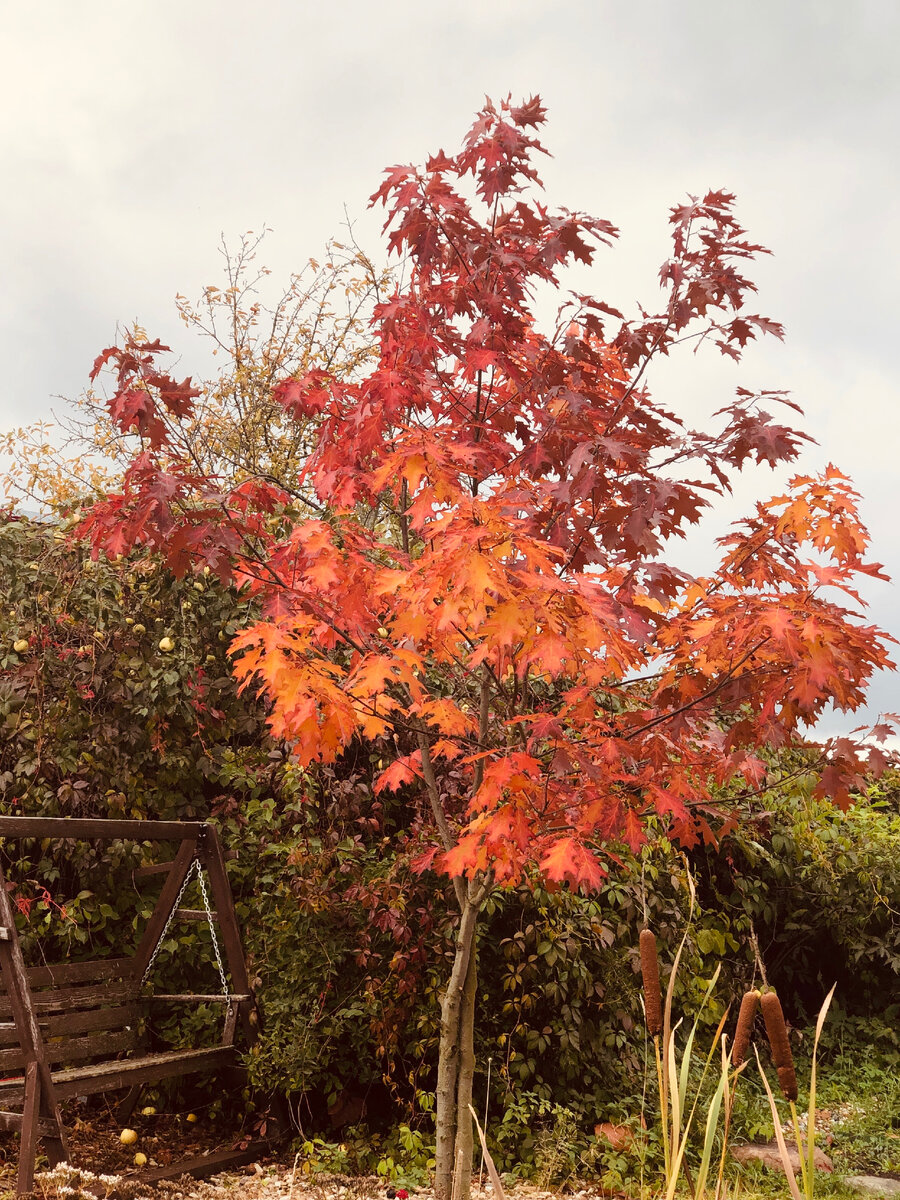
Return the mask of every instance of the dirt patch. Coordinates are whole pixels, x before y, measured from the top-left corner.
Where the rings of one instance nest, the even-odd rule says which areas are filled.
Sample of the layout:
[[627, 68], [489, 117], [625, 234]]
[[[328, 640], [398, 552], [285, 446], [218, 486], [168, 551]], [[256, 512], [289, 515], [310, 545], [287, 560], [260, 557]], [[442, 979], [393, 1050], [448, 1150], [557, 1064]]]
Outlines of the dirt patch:
[[[190, 1120], [188, 1114], [135, 1115], [130, 1123], [138, 1134], [137, 1142], [124, 1146], [120, 1140], [121, 1127], [114, 1119], [111, 1111], [100, 1109], [78, 1118], [68, 1113], [66, 1123], [71, 1169], [84, 1172], [96, 1178], [129, 1178], [137, 1175], [134, 1157], [137, 1152], [146, 1157], [148, 1169], [167, 1166], [182, 1159], [208, 1155], [238, 1145], [250, 1137], [200, 1117]], [[12, 1134], [0, 1134], [0, 1197], [14, 1190], [18, 1162], [19, 1138]], [[44, 1194], [55, 1197], [53, 1180], [48, 1180]], [[63, 1190], [61, 1200], [72, 1200], [71, 1195]], [[112, 1185], [98, 1185], [94, 1191], [102, 1195], [102, 1187]], [[42, 1161], [39, 1154], [37, 1170], [40, 1174]], [[60, 1181], [60, 1187], [70, 1186]]]
[[[184, 1158], [211, 1154], [238, 1146], [250, 1136], [204, 1121], [189, 1122], [186, 1114], [135, 1117], [132, 1123], [139, 1135], [138, 1142], [125, 1147], [119, 1140], [120, 1128], [109, 1111], [71, 1122], [67, 1127], [71, 1164], [63, 1164], [52, 1171], [37, 1169], [33, 1200], [238, 1200], [360, 1200], [404, 1200], [404, 1191], [380, 1178], [304, 1173], [303, 1166], [288, 1149], [261, 1157], [257, 1162], [201, 1180], [188, 1176], [149, 1184], [140, 1180], [133, 1160], [136, 1152], [147, 1156], [147, 1168], [165, 1166]], [[18, 1152], [18, 1136], [0, 1134], [0, 1200], [14, 1195]], [[522, 1183], [509, 1191], [510, 1200], [558, 1200], [558, 1192], [545, 1191]], [[571, 1200], [599, 1200], [603, 1194], [598, 1187], [577, 1187], [567, 1192]], [[409, 1200], [433, 1200], [432, 1188], [408, 1188]], [[490, 1186], [473, 1189], [473, 1200], [497, 1200]]]

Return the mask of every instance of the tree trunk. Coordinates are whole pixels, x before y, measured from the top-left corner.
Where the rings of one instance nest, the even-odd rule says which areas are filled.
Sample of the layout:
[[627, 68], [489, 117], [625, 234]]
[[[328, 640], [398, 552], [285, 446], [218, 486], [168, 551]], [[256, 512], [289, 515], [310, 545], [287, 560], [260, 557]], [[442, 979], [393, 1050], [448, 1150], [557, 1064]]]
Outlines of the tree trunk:
[[473, 1081], [475, 1066], [474, 1039], [475, 1007], [477, 986], [477, 938], [473, 940], [463, 992], [460, 1019], [460, 1037], [457, 1091], [456, 1133], [454, 1163], [453, 1200], [469, 1200], [471, 1187], [473, 1142], [473, 1127], [470, 1109], [472, 1103]]
[[[468, 1105], [471, 1101], [474, 1062], [475, 954], [475, 932], [482, 899], [475, 902], [467, 895], [463, 902], [452, 971], [442, 1003], [436, 1109], [435, 1200], [448, 1200], [468, 1197], [471, 1183], [472, 1129]], [[461, 1170], [455, 1173], [456, 1161], [461, 1151]], [[454, 1173], [459, 1180], [454, 1187]]]

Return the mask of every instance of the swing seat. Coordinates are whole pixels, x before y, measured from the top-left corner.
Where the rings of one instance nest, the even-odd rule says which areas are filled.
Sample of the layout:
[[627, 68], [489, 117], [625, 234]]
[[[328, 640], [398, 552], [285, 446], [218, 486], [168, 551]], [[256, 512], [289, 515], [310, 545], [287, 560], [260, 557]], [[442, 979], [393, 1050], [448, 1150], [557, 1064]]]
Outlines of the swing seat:
[[[257, 1015], [250, 990], [219, 841], [213, 827], [188, 823], [0, 817], [0, 836], [94, 836], [181, 839], [181, 847], [173, 862], [147, 868], [145, 875], [167, 873], [162, 890], [135, 956], [45, 966], [25, 967], [10, 902], [0, 873], [0, 1130], [21, 1132], [17, 1193], [31, 1191], [37, 1140], [42, 1138], [51, 1164], [69, 1157], [59, 1104], [69, 1098], [126, 1089], [117, 1111], [120, 1121], [127, 1121], [144, 1086], [187, 1075], [237, 1069], [241, 1061], [235, 1037], [240, 1030], [249, 1046], [257, 1035]], [[218, 994], [146, 995], [142, 986], [172, 919], [217, 919], [233, 986], [242, 990]], [[150, 1050], [149, 1028], [151, 1005], [217, 1001], [227, 1007], [220, 1044], [201, 1048]], [[190, 1171], [201, 1175], [259, 1154], [258, 1144], [244, 1151], [215, 1154], [142, 1174], [147, 1181]], [[216, 906], [212, 911], [201, 876], [206, 912], [177, 908], [189, 880], [201, 862], [208, 872]], [[213, 942], [225, 990], [225, 977], [215, 936]]]
[[[139, 981], [130, 974], [131, 959], [117, 959], [25, 969], [33, 1004], [44, 1045], [44, 1055], [58, 1100], [154, 1083], [167, 1078], [237, 1066], [233, 1021], [221, 1045], [207, 1048], [149, 1052], [147, 1030], [151, 998], [142, 999]], [[0, 1034], [0, 1109], [23, 1103], [27, 1056], [20, 1046], [6, 989], [1, 988], [0, 999]]]

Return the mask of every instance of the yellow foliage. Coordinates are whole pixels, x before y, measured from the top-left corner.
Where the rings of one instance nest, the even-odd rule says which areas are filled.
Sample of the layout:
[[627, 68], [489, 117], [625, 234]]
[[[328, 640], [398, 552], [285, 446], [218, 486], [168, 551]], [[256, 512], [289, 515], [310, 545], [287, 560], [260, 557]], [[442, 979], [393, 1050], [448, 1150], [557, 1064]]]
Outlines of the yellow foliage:
[[[373, 352], [366, 330], [369, 310], [388, 281], [360, 249], [330, 244], [322, 267], [312, 259], [272, 301], [261, 294], [270, 270], [255, 263], [265, 232], [243, 235], [235, 251], [222, 246], [227, 287], [207, 286], [196, 303], [177, 295], [176, 307], [183, 324], [212, 343], [212, 355], [222, 360], [218, 371], [202, 383], [192, 420], [168, 422], [174, 453], [193, 463], [198, 474], [219, 476], [236, 484], [248, 479], [264, 479], [301, 498], [298, 478], [308, 451], [310, 428], [286, 413], [271, 395], [274, 384], [317, 367], [347, 379], [357, 373]], [[22, 499], [54, 512], [117, 489], [134, 452], [133, 438], [121, 435], [109, 419], [104, 394], [89, 388], [52, 421], [41, 421], [0, 435], [0, 457], [8, 461], [0, 481], [0, 503]], [[150, 340], [137, 324], [129, 332], [138, 341]]]

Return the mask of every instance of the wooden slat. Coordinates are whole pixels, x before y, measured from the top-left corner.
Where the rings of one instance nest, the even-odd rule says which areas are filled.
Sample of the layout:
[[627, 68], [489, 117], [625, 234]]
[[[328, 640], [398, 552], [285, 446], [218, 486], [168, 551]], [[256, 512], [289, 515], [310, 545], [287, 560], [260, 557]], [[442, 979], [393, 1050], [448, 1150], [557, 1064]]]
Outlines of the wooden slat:
[[107, 1063], [53, 1072], [53, 1079], [57, 1095], [63, 1099], [78, 1095], [88, 1095], [128, 1087], [136, 1083], [147, 1084], [191, 1074], [212, 1071], [235, 1064], [237, 1057], [232, 1047], [220, 1046], [198, 1050], [175, 1051], [124, 1061]]
[[[44, 1047], [45, 1059], [52, 1066], [82, 1062], [101, 1057], [109, 1057], [135, 1049], [141, 1040], [137, 1029], [124, 1029], [117, 1031], [106, 1031], [81, 1038], [67, 1038], [54, 1041], [45, 1039]], [[19, 1047], [0, 1051], [0, 1072], [5, 1073], [22, 1070], [26, 1061], [24, 1053]]]
[[160, 874], [168, 874], [174, 864], [172, 861], [168, 862], [149, 864], [135, 868], [132, 873], [132, 878], [134, 882], [139, 882], [145, 879], [153, 877]]
[[115, 1007], [106, 1007], [76, 1012], [71, 1011], [48, 1017], [45, 1022], [40, 1022], [42, 1028], [46, 1025], [45, 1039], [83, 1034], [103, 1030], [110, 1031], [128, 1027], [138, 1028], [143, 1012], [143, 1007], [135, 1002]]
[[[109, 1030], [138, 1025], [143, 1014], [143, 1008], [135, 1003], [123, 1006], [80, 1011], [69, 1011], [39, 1020], [38, 1024], [44, 1039], [88, 1033], [99, 1030]], [[0, 1048], [20, 1044], [14, 1023], [0, 1024]]]
[[10, 1024], [5, 1022], [0, 1027], [0, 1047], [16, 1046], [20, 1047], [20, 1039], [18, 1031], [14, 1023]]
[[[174, 911], [175, 919], [192, 922], [206, 922], [208, 918], [205, 910], [179, 908]], [[215, 913], [212, 918], [215, 919]]]
[[[16, 1047], [0, 1051], [0, 1072], [7, 1075], [18, 1074], [22, 1073], [26, 1064], [29, 1060], [25, 1052], [17, 1045]], [[46, 1056], [49, 1063], [49, 1056]]]
[[192, 993], [176, 994], [155, 993], [146, 997], [147, 1001], [180, 1002], [229, 1003], [239, 1003], [251, 1001], [252, 997], [249, 993], [224, 995], [223, 993], [207, 994], [196, 994]]
[[47, 1058], [53, 1066], [83, 1062], [103, 1056], [109, 1058], [116, 1055], [132, 1051], [142, 1043], [142, 1036], [137, 1028], [127, 1028], [114, 1032], [108, 1031], [81, 1038], [73, 1038], [60, 1041], [46, 1043]]
[[[240, 1055], [231, 1046], [217, 1046], [198, 1050], [171, 1051], [128, 1060], [56, 1070], [52, 1072], [55, 1093], [60, 1100], [80, 1095], [90, 1095], [192, 1074], [208, 1072], [235, 1066]], [[21, 1106], [23, 1099], [23, 1078], [0, 1079], [0, 1103], [14, 1107]]]
[[[40, 988], [64, 986], [73, 984], [127, 978], [132, 974], [132, 959], [125, 957], [113, 959], [99, 960], [90, 960], [30, 967], [26, 968], [26, 976], [33, 991]], [[0, 991], [6, 992], [5, 980], [0, 980]]]
[[2, 816], [0, 820], [0, 838], [26, 838], [95, 839], [147, 841], [167, 841], [197, 838], [205, 827], [203, 822], [156, 821], [139, 821], [99, 818], [54, 818]]
[[189, 1174], [196, 1178], [205, 1178], [223, 1171], [230, 1167], [253, 1162], [270, 1152], [267, 1143], [256, 1141], [241, 1149], [228, 1149], [186, 1159], [165, 1166], [142, 1171], [135, 1176], [143, 1183], [150, 1183], [167, 1179], [177, 1178], [183, 1174]]
[[[0, 1111], [0, 1132], [19, 1132], [22, 1126], [23, 1114], [19, 1112]], [[55, 1132], [55, 1124], [47, 1118], [41, 1118], [37, 1122], [39, 1136], [46, 1136]]]
[[[141, 987], [137, 980], [124, 980], [106, 985], [99, 985], [88, 987], [79, 987], [32, 993], [33, 1008], [38, 1017], [54, 1013], [105, 1006], [112, 1007], [137, 1000]], [[0, 999], [0, 1019], [7, 1019], [11, 1011], [10, 998], [3, 995]]]
[[32, 989], [50, 986], [69, 986], [73, 984], [129, 978], [133, 972], [133, 960], [129, 956], [113, 959], [91, 960], [27, 968], [27, 973]]

